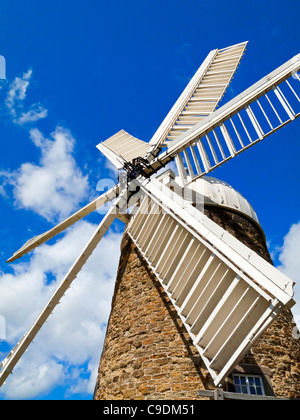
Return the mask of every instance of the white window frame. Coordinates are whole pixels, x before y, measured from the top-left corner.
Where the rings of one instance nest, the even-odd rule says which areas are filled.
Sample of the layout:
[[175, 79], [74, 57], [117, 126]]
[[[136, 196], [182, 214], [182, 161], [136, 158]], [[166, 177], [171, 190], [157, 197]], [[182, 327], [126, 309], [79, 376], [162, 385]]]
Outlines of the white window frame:
[[[262, 376], [249, 374], [233, 374], [233, 381], [236, 393], [252, 395], [265, 395], [265, 391]], [[237, 378], [243, 378], [241, 377], [245, 378], [245, 380], [246, 384], [236, 385], [234, 379]], [[258, 379], [260, 384], [259, 386], [254, 383], [254, 385], [250, 385], [249, 377], [250, 378], [257, 379]], [[250, 386], [255, 388], [255, 394], [251, 394], [250, 390]], [[258, 394], [257, 391], [257, 387], [261, 388], [262, 394]], [[242, 392], [242, 387], [246, 387], [247, 388], [247, 392]], [[237, 386], [241, 387], [240, 388], [240, 392], [237, 391]]]

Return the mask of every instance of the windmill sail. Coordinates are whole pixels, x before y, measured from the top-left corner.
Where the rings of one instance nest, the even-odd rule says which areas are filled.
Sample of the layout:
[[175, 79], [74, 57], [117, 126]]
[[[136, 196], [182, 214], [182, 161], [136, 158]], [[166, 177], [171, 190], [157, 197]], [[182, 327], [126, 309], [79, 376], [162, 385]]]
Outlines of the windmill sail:
[[245, 51], [248, 41], [219, 50], [218, 49], [211, 51], [175, 104], [149, 143], [153, 146], [151, 150], [151, 157], [159, 152], [159, 147], [167, 140], [175, 140], [183, 133], [201, 121], [215, 110], [219, 102], [223, 96], [234, 74]]
[[[173, 140], [202, 120], [214, 111], [225, 92], [237, 68], [246, 48], [247, 42], [243, 42], [224, 49], [211, 51], [173, 107], [149, 143], [147, 143], [132, 136], [123, 129], [108, 139], [96, 146], [119, 170], [123, 168], [125, 162], [131, 162], [134, 158], [141, 157], [150, 160], [157, 155], [162, 145], [167, 140]], [[151, 145], [150, 151], [149, 144]]]
[[172, 302], [213, 378], [215, 385], [219, 384], [284, 308], [293, 306], [293, 282], [271, 265], [200, 212], [156, 179], [149, 181], [145, 180], [141, 187], [144, 198], [137, 212], [128, 225], [127, 232], [157, 277]]
[[167, 151], [158, 156], [158, 163], [151, 162], [152, 168], [168, 162], [175, 157], [179, 173], [185, 185], [208, 173], [270, 135], [300, 116], [300, 79], [297, 73], [300, 67], [300, 53], [292, 59], [258, 82], [189, 130], [172, 142]]
[[122, 130], [117, 133], [108, 139], [98, 145], [97, 147], [114, 165], [119, 170], [123, 168], [126, 162], [131, 162], [135, 158], [140, 157], [144, 157], [149, 149], [149, 144], [145, 142], [134, 137], [125, 131]]
[[118, 196], [119, 192], [119, 185], [117, 185], [84, 207], [50, 230], [38, 236], [31, 239], [24, 244], [7, 262], [10, 263], [20, 258], [37, 247], [41, 245], [60, 233], [81, 219], [105, 204], [105, 203], [114, 199]]

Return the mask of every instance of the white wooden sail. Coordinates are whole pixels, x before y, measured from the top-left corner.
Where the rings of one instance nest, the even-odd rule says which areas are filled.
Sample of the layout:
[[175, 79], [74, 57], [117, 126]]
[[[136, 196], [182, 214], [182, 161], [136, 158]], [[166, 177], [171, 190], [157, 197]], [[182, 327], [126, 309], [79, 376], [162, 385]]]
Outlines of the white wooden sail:
[[228, 374], [265, 330], [284, 308], [293, 306], [293, 282], [266, 261], [176, 194], [156, 179], [150, 181], [144, 180], [141, 187], [144, 198], [137, 212], [128, 225], [127, 232], [157, 277], [169, 297], [214, 380], [215, 385], [221, 383]]
[[183, 183], [186, 184], [204, 175], [261, 141], [287, 124], [300, 116], [300, 79], [298, 73], [300, 66], [300, 53], [229, 102], [172, 142], [167, 151], [159, 155], [157, 161], [153, 160], [151, 164], [152, 168], [159, 167], [175, 158]]
[[247, 42], [243, 42], [223, 49], [211, 51], [168, 114], [150, 141], [152, 148], [150, 157], [158, 151], [160, 146], [167, 140], [173, 141], [183, 133], [201, 121], [215, 110], [219, 102], [223, 96], [238, 66], [247, 46]]
[[63, 221], [53, 228], [46, 232], [33, 238], [28, 241], [9, 259], [8, 259], [7, 263], [11, 263], [25, 255], [37, 247], [59, 234], [78, 221], [92, 212], [99, 208], [107, 202], [113, 200], [118, 196], [120, 191], [119, 184], [117, 185], [97, 198], [87, 205]]
[[134, 158], [141, 157], [145, 157], [149, 149], [149, 144], [143, 141], [136, 138], [125, 131], [122, 130], [117, 133], [108, 139], [101, 143], [97, 145], [97, 148], [113, 163], [116, 168], [120, 170], [124, 167], [124, 163], [131, 162]]
[[119, 170], [123, 168], [125, 162], [130, 162], [135, 158], [139, 157], [151, 159], [156, 156], [165, 140], [173, 140], [202, 120], [214, 111], [225, 92], [237, 68], [246, 48], [247, 42], [243, 42], [224, 49], [211, 51], [190, 82], [169, 113], [151, 140], [147, 143], [132, 136], [123, 129], [103, 142], [99, 143], [97, 147], [114, 165]]

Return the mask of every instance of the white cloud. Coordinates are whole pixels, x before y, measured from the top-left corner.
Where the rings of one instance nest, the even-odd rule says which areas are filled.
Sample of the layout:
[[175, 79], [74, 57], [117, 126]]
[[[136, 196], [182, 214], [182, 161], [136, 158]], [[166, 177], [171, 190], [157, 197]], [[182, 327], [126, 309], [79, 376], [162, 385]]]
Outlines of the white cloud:
[[15, 106], [19, 106], [17, 102], [22, 101], [26, 98], [27, 87], [28, 88], [32, 75], [32, 71], [30, 68], [25, 74], [24, 72], [22, 78], [16, 77], [10, 85], [9, 88], [5, 103], [8, 108], [15, 117], [16, 114]]
[[[109, 313], [117, 269], [121, 235], [110, 232], [103, 239], [51, 316], [14, 370], [14, 374], [9, 377], [1, 390], [6, 399], [30, 399], [49, 393], [53, 387], [67, 383], [70, 394], [78, 392], [87, 392], [92, 394], [96, 381], [97, 371]], [[1, 291], [0, 312], [6, 319], [6, 334], [8, 343], [15, 343], [34, 321], [72, 264], [78, 256], [96, 229], [95, 225], [81, 220], [67, 231], [65, 235], [52, 246], [44, 245], [35, 250], [29, 262], [16, 265], [13, 274], [0, 274], [0, 287]], [[51, 283], [46, 282], [51, 273]], [[80, 376], [84, 368], [84, 377]]]
[[31, 105], [27, 111], [24, 111], [24, 103], [23, 103], [26, 98], [28, 88], [33, 74], [32, 69], [29, 69], [27, 72], [23, 73], [22, 77], [16, 77], [10, 85], [6, 98], [5, 103], [8, 110], [10, 114], [13, 118], [13, 122], [19, 125], [23, 125], [27, 123], [35, 122], [48, 116], [48, 112], [40, 103]]
[[30, 110], [26, 112], [22, 112], [19, 118], [14, 121], [18, 124], [22, 125], [26, 123], [35, 122], [39, 120], [47, 117], [48, 113], [47, 109], [45, 109], [42, 105], [38, 104], [36, 104], [32, 106]]
[[[58, 126], [48, 139], [36, 128], [29, 130], [31, 140], [40, 151], [41, 157], [38, 165], [30, 162], [22, 164], [18, 170], [12, 171], [8, 170], [0, 172], [0, 195], [8, 199], [7, 186], [13, 186], [13, 193], [18, 207], [33, 211], [50, 221], [60, 221], [74, 211], [81, 201], [87, 199], [89, 192], [88, 177], [83, 175], [73, 156], [75, 141], [68, 129]], [[29, 105], [27, 110], [24, 109], [24, 101], [27, 95], [27, 91], [34, 73], [30, 69], [20, 77], [16, 77], [9, 86], [5, 102], [7, 108], [13, 118], [13, 122], [22, 125], [29, 122], [35, 122], [47, 116], [47, 110], [39, 103]]]
[[5, 398], [15, 400], [16, 399], [20, 400], [31, 399], [38, 395], [46, 393], [55, 383], [59, 384], [63, 382], [63, 366], [58, 364], [55, 360], [47, 360], [44, 355], [39, 354], [35, 354], [33, 358], [26, 357], [26, 364], [21, 359], [20, 365], [20, 369], [26, 369], [26, 375], [18, 374], [14, 376], [12, 385], [9, 381], [3, 386]]
[[281, 265], [276, 267], [295, 282], [294, 291], [295, 291], [294, 300], [296, 301], [296, 305], [292, 309], [293, 314], [299, 328], [300, 328], [300, 261], [299, 257], [300, 241], [300, 222], [296, 223], [298, 224], [293, 224], [284, 239], [283, 245], [280, 252], [279, 259]]
[[87, 198], [89, 191], [88, 178], [82, 174], [81, 170], [79, 169], [73, 156], [75, 141], [68, 129], [61, 127], [57, 127], [55, 131], [51, 134], [50, 138], [45, 138], [41, 132], [37, 129], [32, 129], [30, 132], [31, 141], [40, 149], [41, 155], [39, 165], [31, 163], [25, 163], [16, 171], [7, 176], [7, 182], [13, 185], [14, 189], [14, 196], [19, 207], [31, 210], [42, 216], [49, 221], [60, 220], [68, 216], [78, 205], [82, 201]]
[[[5, 181], [0, 181], [4, 183], [1, 185], [0, 186], [0, 196], [5, 197], [3, 198], [7, 198], [7, 194], [5, 188], [5, 183], [6, 185]], [[1, 173], [0, 172], [0, 177], [4, 176]]]

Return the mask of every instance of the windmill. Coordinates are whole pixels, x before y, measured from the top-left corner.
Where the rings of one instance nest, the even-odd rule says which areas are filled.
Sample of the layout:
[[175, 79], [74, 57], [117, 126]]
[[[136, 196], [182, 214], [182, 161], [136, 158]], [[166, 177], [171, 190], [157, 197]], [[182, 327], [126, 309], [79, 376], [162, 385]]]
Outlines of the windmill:
[[[0, 386], [4, 382], [57, 305], [113, 222], [117, 218], [126, 223], [126, 231], [156, 276], [173, 305], [204, 362], [216, 386], [220, 384], [236, 364], [283, 310], [293, 306], [293, 282], [278, 270], [207, 217], [189, 199], [190, 192], [198, 179], [204, 177], [216, 168], [264, 139], [300, 115], [300, 79], [297, 73], [300, 67], [300, 53], [223, 106], [216, 110], [245, 52], [247, 42], [211, 51], [148, 144], [122, 130], [97, 146], [100, 151], [120, 170], [119, 183], [49, 231], [30, 240], [7, 261], [13, 262], [63, 231], [104, 204], [110, 202], [111, 206], [87, 244], [35, 322], [0, 365]], [[157, 172], [174, 160], [178, 169], [180, 189], [169, 185], [156, 177]]]

